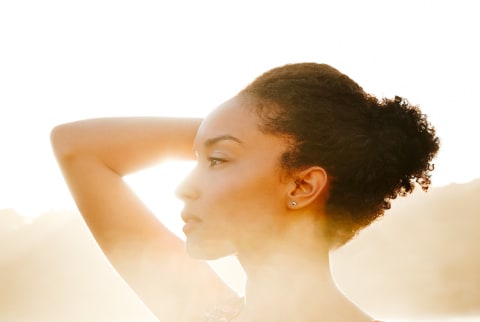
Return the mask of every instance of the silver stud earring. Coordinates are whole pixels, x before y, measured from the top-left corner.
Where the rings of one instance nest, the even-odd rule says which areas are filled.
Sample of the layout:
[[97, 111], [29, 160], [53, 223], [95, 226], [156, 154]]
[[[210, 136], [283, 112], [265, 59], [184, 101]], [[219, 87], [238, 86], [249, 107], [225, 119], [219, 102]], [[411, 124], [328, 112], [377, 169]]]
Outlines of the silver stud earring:
[[292, 201], [291, 204], [292, 207], [294, 207], [298, 204], [294, 201]]

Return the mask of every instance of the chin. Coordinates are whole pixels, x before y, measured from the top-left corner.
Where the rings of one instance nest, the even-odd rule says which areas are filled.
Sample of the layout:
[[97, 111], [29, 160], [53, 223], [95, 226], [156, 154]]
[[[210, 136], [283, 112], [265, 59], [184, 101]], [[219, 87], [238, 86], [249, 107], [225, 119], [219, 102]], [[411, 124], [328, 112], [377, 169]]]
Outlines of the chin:
[[187, 238], [186, 245], [186, 250], [188, 254], [192, 257], [196, 259], [205, 260], [214, 260], [231, 255], [235, 253], [235, 249], [231, 243], [223, 241], [216, 240], [202, 241], [204, 242], [193, 241]]

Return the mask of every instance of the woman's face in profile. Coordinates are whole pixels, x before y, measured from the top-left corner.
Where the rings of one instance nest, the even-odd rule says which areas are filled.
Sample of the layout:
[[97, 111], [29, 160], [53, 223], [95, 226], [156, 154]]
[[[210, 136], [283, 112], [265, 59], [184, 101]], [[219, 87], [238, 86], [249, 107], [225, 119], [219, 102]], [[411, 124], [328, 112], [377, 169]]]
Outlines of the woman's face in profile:
[[272, 135], [263, 133], [258, 129], [259, 119], [243, 99], [236, 97], [221, 105], [206, 118], [198, 130], [194, 145], [198, 160], [195, 168], [178, 189], [177, 193], [184, 202], [182, 217], [186, 224], [183, 228], [187, 238], [187, 250], [194, 257], [211, 259], [245, 251], [259, 250], [271, 237], [278, 236], [282, 228], [282, 214], [287, 210], [288, 198], [288, 182], [283, 174], [280, 164], [280, 157], [287, 147], [285, 139]]

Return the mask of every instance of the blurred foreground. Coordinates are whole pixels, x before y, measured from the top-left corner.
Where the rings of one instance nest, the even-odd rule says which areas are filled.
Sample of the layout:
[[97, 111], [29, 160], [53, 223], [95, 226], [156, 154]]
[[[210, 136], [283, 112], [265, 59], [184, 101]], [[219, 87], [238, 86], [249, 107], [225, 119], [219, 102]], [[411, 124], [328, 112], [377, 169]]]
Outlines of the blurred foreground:
[[[388, 321], [480, 321], [480, 206], [476, 199], [480, 196], [480, 179], [469, 183], [432, 189], [429, 193], [415, 192], [413, 196], [396, 200], [386, 216], [364, 231], [353, 241], [332, 254], [332, 266], [338, 284], [350, 298], [374, 317]], [[124, 283], [107, 262], [87, 230], [79, 215], [73, 212], [52, 212], [33, 219], [23, 217], [11, 210], [0, 210], [0, 321], [50, 321], [155, 321], [155, 319]], [[228, 259], [211, 264], [240, 292], [243, 278], [238, 266]]]

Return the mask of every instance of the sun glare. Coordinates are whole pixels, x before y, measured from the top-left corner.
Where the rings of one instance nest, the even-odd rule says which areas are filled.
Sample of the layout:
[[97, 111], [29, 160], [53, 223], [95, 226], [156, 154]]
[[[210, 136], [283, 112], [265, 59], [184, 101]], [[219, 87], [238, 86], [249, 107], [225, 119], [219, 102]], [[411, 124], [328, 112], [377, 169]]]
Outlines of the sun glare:
[[181, 220], [180, 214], [182, 207], [182, 202], [175, 197], [175, 189], [187, 175], [194, 165], [194, 162], [176, 162], [168, 161], [162, 163], [155, 167], [141, 171], [137, 173], [130, 175], [125, 178], [126, 182], [135, 190], [138, 195], [162, 222], [180, 238], [184, 237], [182, 230], [183, 223]]

